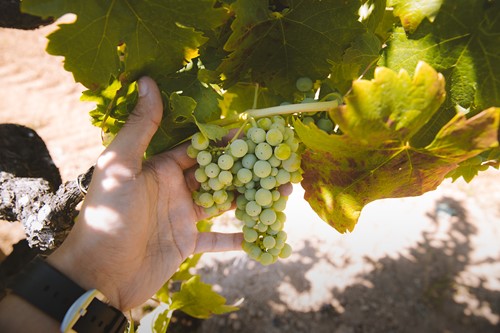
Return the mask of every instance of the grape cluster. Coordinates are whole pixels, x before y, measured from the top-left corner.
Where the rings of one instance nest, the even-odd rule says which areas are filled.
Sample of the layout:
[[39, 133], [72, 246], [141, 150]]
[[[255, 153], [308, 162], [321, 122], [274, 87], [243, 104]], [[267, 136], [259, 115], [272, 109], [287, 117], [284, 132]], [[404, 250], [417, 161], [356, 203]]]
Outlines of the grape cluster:
[[234, 199], [236, 203], [235, 216], [243, 222], [244, 241], [242, 245], [243, 250], [252, 258], [265, 265], [273, 264], [279, 257], [286, 258], [291, 254], [291, 247], [286, 242], [287, 235], [283, 229], [286, 218], [284, 211], [288, 198], [279, 192], [279, 186], [290, 183], [297, 183], [302, 180], [301, 159], [298, 152], [299, 142], [293, 130], [287, 126], [285, 119], [279, 115], [268, 118], [262, 118], [246, 126], [244, 138], [236, 138], [223, 148], [217, 146], [200, 133], [194, 134], [188, 149], [188, 155], [196, 159], [199, 165], [195, 172], [195, 178], [201, 184], [199, 190], [193, 193], [194, 202], [204, 208], [207, 213], [212, 216], [230, 208]]

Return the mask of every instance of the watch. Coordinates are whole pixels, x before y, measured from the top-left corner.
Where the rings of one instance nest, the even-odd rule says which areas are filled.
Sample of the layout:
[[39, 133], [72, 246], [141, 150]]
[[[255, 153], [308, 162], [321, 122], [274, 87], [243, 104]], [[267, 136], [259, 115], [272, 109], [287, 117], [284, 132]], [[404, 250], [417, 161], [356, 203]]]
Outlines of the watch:
[[127, 319], [121, 311], [105, 303], [103, 295], [98, 291], [94, 289], [87, 291], [53, 267], [40, 257], [37, 256], [24, 267], [22, 271], [13, 278], [6, 288], [56, 320], [61, 323], [61, 331], [83, 333], [92, 332], [113, 333], [124, 332], [128, 323]]

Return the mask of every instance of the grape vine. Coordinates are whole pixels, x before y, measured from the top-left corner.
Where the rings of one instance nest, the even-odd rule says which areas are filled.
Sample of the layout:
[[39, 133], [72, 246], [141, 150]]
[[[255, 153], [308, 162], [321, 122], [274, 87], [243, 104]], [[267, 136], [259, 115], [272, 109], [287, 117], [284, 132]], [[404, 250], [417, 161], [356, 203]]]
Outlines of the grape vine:
[[83, 98], [96, 103], [96, 109], [91, 112], [92, 121], [111, 137], [119, 131], [137, 101], [136, 79], [146, 74], [156, 80], [164, 97], [164, 118], [146, 153], [153, 155], [191, 139], [189, 154], [200, 163], [196, 175], [201, 187], [193, 199], [213, 215], [225, 210], [235, 201], [237, 217], [243, 221], [246, 241], [243, 246], [250, 256], [265, 264], [289, 253], [282, 231], [284, 219], [281, 206], [285, 200], [277, 189], [288, 180], [301, 183], [305, 190], [305, 199], [323, 220], [341, 233], [353, 231], [364, 206], [377, 199], [419, 195], [434, 189], [446, 178], [471, 180], [481, 171], [500, 164], [498, 137], [500, 120], [500, 0], [463, 0], [458, 7], [455, 0], [426, 1], [388, 0], [317, 0], [301, 1], [279, 0], [197, 0], [169, 1], [157, 0], [132, 2], [119, 0], [100, 4], [83, 0], [23, 0], [22, 5], [24, 11], [43, 17], [59, 17], [67, 13], [76, 14], [76, 22], [62, 26], [49, 36], [48, 53], [65, 57], [65, 66], [87, 89]]

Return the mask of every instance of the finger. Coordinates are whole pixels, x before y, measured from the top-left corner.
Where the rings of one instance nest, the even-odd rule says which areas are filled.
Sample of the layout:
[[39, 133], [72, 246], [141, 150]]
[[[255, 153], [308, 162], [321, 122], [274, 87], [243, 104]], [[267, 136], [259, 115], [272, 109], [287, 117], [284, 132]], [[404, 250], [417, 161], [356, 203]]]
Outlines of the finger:
[[107, 149], [113, 150], [120, 159], [131, 167], [136, 167], [140, 169], [142, 162], [143, 155], [153, 136], [157, 130], [161, 121], [163, 109], [161, 94], [156, 84], [151, 78], [143, 77], [138, 81], [139, 99], [133, 111], [129, 116], [126, 122], [115, 138]]
[[196, 180], [195, 175], [195, 169], [197, 168], [190, 168], [184, 172], [184, 176], [186, 181], [186, 184], [191, 193], [199, 189], [200, 187], [200, 183]]
[[241, 250], [241, 245], [243, 241], [243, 233], [226, 233], [208, 232], [198, 233], [198, 237], [195, 250], [195, 253], [210, 252], [219, 252], [226, 251]]
[[183, 170], [190, 168], [196, 164], [196, 160], [188, 156], [186, 151], [190, 143], [186, 142], [162, 154], [158, 155], [158, 157], [160, 160], [164, 158], [169, 158], [175, 161], [181, 168]]

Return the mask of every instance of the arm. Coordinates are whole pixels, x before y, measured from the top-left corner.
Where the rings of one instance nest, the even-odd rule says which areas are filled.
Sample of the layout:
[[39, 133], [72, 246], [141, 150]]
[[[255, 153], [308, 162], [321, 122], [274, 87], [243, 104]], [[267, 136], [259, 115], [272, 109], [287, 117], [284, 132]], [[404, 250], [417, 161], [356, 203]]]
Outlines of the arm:
[[[194, 161], [185, 154], [185, 145], [143, 161], [143, 155], [161, 120], [163, 109], [159, 90], [151, 79], [144, 78], [139, 81], [139, 102], [125, 125], [113, 141], [99, 157], [89, 190], [73, 230], [65, 241], [47, 260], [51, 264], [85, 289], [97, 288], [110, 300], [110, 304], [123, 311], [130, 309], [141, 304], [149, 298], [172, 276], [184, 259], [193, 253], [241, 249], [242, 234], [198, 233], [195, 222], [205, 217], [202, 209], [193, 203], [191, 193], [197, 186], [193, 176]], [[0, 327], [6, 327], [5, 323], [17, 317], [28, 317], [37, 310], [29, 311], [30, 304], [24, 304], [22, 300], [11, 294], [0, 303]], [[49, 328], [52, 320], [47, 318]], [[28, 324], [26, 320], [20, 322]]]

